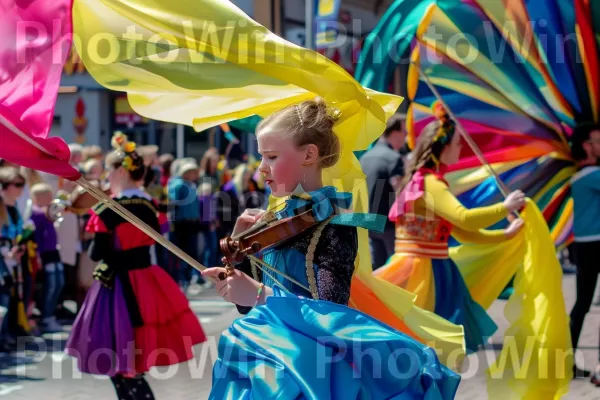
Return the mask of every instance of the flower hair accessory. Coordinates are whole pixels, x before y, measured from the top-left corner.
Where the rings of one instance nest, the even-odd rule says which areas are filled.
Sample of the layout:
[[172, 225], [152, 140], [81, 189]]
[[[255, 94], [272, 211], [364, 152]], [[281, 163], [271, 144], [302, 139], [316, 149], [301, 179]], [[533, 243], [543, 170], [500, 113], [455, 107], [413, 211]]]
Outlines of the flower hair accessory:
[[441, 103], [440, 101], [435, 101], [431, 106], [433, 114], [440, 122], [440, 126], [437, 131], [433, 139], [433, 143], [439, 143], [442, 145], [446, 145], [453, 134], [455, 130], [455, 123], [450, 117], [447, 111]]
[[116, 131], [111, 140], [111, 144], [114, 149], [118, 152], [123, 152], [123, 160], [121, 164], [125, 169], [131, 172], [136, 170], [140, 168], [141, 164], [135, 162], [141, 157], [135, 152], [136, 148], [136, 143], [128, 140], [127, 136], [121, 131]]
[[341, 116], [343, 114], [342, 113], [339, 108], [333, 107], [328, 107], [327, 110], [327, 115], [335, 122], [337, 122]]

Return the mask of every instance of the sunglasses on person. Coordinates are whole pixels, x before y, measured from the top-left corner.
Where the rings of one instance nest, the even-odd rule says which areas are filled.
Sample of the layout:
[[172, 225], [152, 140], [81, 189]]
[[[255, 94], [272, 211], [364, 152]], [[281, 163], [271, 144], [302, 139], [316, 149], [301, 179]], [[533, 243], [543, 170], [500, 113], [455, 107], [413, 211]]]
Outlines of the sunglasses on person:
[[17, 188], [22, 188], [26, 185], [25, 184], [24, 182], [10, 182], [5, 184], [6, 187], [13, 186]]

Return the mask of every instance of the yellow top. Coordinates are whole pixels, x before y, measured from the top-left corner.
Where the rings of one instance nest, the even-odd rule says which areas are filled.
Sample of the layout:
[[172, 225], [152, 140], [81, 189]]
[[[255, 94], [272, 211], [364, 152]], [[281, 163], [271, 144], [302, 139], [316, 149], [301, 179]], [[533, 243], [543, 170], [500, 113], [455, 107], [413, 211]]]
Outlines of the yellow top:
[[415, 202], [415, 214], [433, 221], [438, 217], [452, 224], [452, 236], [462, 243], [499, 243], [506, 240], [503, 230], [489, 230], [483, 229], [498, 222], [507, 217], [508, 212], [502, 202], [489, 206], [470, 209], [465, 208], [451, 192], [448, 185], [433, 175], [426, 175], [425, 180], [425, 196]]

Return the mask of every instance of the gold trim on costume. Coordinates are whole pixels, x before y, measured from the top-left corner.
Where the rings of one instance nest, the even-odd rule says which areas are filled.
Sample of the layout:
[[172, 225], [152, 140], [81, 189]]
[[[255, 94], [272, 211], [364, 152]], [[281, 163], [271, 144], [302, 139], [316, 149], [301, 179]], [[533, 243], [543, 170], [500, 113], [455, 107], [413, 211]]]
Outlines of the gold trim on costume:
[[314, 258], [317, 245], [324, 229], [331, 219], [329, 217], [326, 221], [319, 225], [313, 234], [307, 251], [306, 258], [306, 272], [311, 294], [315, 300], [319, 300], [318, 294], [318, 290], [313, 263]]
[[[141, 204], [147, 206], [156, 213], [158, 213], [158, 211], [154, 205], [153, 201], [143, 198], [132, 198], [128, 199], [115, 199], [118, 203], [124, 206], [131, 205], [137, 205]], [[96, 205], [93, 209], [97, 215], [103, 212], [109, 208], [104, 202], [100, 202], [100, 203]]]

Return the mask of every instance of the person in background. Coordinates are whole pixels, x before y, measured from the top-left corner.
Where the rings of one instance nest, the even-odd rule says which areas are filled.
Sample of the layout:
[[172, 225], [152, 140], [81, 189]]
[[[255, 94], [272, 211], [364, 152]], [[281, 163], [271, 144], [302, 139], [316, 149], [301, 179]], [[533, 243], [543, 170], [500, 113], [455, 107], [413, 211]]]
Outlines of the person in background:
[[152, 196], [156, 201], [160, 201], [163, 192], [163, 188], [161, 185], [161, 168], [158, 164], [158, 146], [154, 145], [145, 145], [138, 148], [139, 155], [143, 158], [146, 171], [143, 181], [143, 189]]
[[19, 165], [16, 164], [9, 161], [5, 159], [1, 159], [0, 157], [0, 168], [11, 167], [15, 168], [19, 168]]
[[[197, 182], [199, 178], [199, 167], [193, 159], [186, 159], [177, 165], [175, 176], [171, 177], [168, 184], [168, 208], [170, 216], [171, 226], [170, 240], [194, 259], [198, 258], [197, 249], [200, 224], [200, 208], [197, 193]], [[199, 272], [192, 272], [192, 267], [180, 259], [173, 257], [172, 261], [178, 265], [177, 281], [185, 289], [191, 284], [204, 284], [205, 282]]]
[[159, 157], [158, 162], [162, 170], [161, 172], [160, 183], [163, 188], [167, 187], [169, 179], [171, 176], [171, 167], [175, 159], [172, 154], [163, 154]]
[[[65, 285], [57, 305], [57, 313], [58, 318], [72, 319], [76, 314], [76, 310], [71, 310], [63, 306], [64, 301], [69, 300], [74, 301], [79, 308], [83, 302], [85, 295], [85, 290], [80, 283], [79, 275], [81, 270], [82, 238], [82, 229], [80, 225], [80, 217], [72, 212], [64, 213], [63, 218], [55, 222], [55, 227], [57, 231], [58, 246], [62, 264], [65, 270]], [[98, 177], [98, 168], [96, 163], [92, 162], [82, 165], [83, 159], [83, 149], [81, 145], [77, 144], [69, 144], [71, 152], [70, 164], [80, 171], [84, 176], [94, 178]], [[57, 194], [57, 198], [68, 199], [78, 186], [75, 182], [61, 178]], [[104, 166], [100, 163], [100, 178], [103, 174]]]
[[[220, 177], [220, 188], [215, 194], [214, 199], [218, 223], [217, 232], [217, 236], [219, 240], [232, 234], [236, 221], [242, 210], [240, 202], [240, 196], [233, 181], [234, 171], [230, 166], [236, 163], [229, 159], [224, 159], [219, 162], [221, 166], [219, 173]], [[222, 255], [219, 248], [219, 253], [218, 258], [220, 259]]]
[[[399, 152], [404, 145], [406, 136], [403, 125], [404, 116], [397, 114], [389, 119], [383, 135], [377, 143], [360, 158], [360, 162], [366, 177], [369, 196], [369, 212], [387, 216], [396, 197], [396, 191], [404, 174], [404, 162]], [[377, 269], [386, 263], [389, 258], [394, 254], [395, 232], [394, 224], [388, 220], [383, 233], [369, 231], [373, 269]]]
[[51, 186], [43, 183], [37, 183], [31, 189], [31, 193], [33, 204], [31, 215], [31, 219], [35, 225], [35, 240], [40, 257], [44, 279], [42, 289], [43, 294], [41, 304], [37, 305], [40, 310], [42, 318], [40, 328], [43, 333], [62, 332], [62, 326], [57, 322], [55, 314], [57, 306], [65, 281], [64, 269], [58, 249], [57, 233], [52, 220], [47, 216], [48, 208], [54, 198], [54, 194]]
[[12, 322], [17, 319], [14, 308], [10, 307], [11, 295], [15, 283], [14, 276], [14, 270], [18, 265], [24, 253], [24, 249], [16, 245], [17, 236], [23, 232], [23, 221], [17, 207], [17, 200], [22, 194], [25, 183], [25, 178], [16, 167], [1, 167], [0, 172], [0, 253], [2, 271], [0, 298], [0, 305], [8, 310], [0, 329], [0, 350], [5, 351], [14, 350], [16, 345], [16, 332], [11, 328]]
[[29, 168], [21, 167], [20, 170], [21, 174], [25, 177], [25, 185], [23, 191], [21, 195], [17, 201], [17, 207], [21, 215], [27, 219], [27, 217], [30, 213], [31, 207], [31, 201], [30, 190], [33, 185], [44, 182], [39, 172], [33, 169]]
[[217, 147], [211, 147], [204, 153], [202, 158], [200, 162], [200, 184], [208, 183], [210, 186], [211, 193], [217, 192], [219, 188], [218, 171], [218, 166], [220, 159]]
[[[574, 220], [573, 225], [575, 258], [577, 269], [576, 287], [577, 299], [570, 315], [571, 334], [574, 351], [577, 347], [585, 318], [590, 309], [600, 271], [600, 265], [597, 254], [600, 242], [600, 124], [581, 124], [575, 127], [572, 138], [572, 150], [573, 158], [578, 162], [578, 172], [571, 178], [571, 189], [574, 202]], [[600, 388], [600, 362], [596, 367], [591, 379], [592, 383]], [[574, 367], [574, 378], [586, 377], [590, 375], [590, 371]]]
[[86, 179], [92, 181], [96, 181], [101, 180], [104, 173], [104, 167], [102, 161], [94, 158], [91, 158], [84, 162], [82, 166], [81, 171]]
[[68, 145], [70, 152], [70, 162], [73, 166], [77, 166], [84, 161], [83, 158], [84, 156], [83, 152], [83, 148], [80, 144], [74, 143], [72, 143]]
[[[168, 200], [168, 183], [171, 176], [171, 167], [175, 159], [172, 154], [163, 154], [158, 159], [158, 163], [160, 170], [160, 186], [161, 190], [160, 195], [157, 201], [162, 212], [167, 214]], [[169, 271], [169, 254], [167, 249], [163, 247], [160, 243], [155, 243], [155, 250], [157, 259], [157, 263], [167, 271]], [[162, 235], [168, 240], [168, 232]]]
[[103, 152], [101, 147], [97, 145], [88, 145], [90, 146], [85, 146], [82, 151], [82, 160], [80, 161], [84, 162], [90, 159], [97, 159], [103, 162], [104, 158], [104, 152]]
[[[80, 144], [72, 143], [68, 145], [70, 152], [70, 163], [73, 167], [81, 172], [82, 164], [84, 160], [84, 155], [83, 148]], [[60, 177], [58, 180], [58, 185], [57, 192], [62, 191], [70, 193], [75, 189], [76, 185], [75, 183], [64, 178]]]
[[[199, 257], [203, 265], [207, 267], [212, 267], [218, 265], [217, 255], [218, 241], [216, 230], [217, 222], [212, 190], [210, 183], [204, 182], [199, 185], [198, 190], [198, 198], [200, 214], [200, 222], [198, 240]], [[207, 280], [202, 284], [197, 283], [196, 279], [192, 275], [192, 283], [188, 289], [187, 293], [192, 296], [200, 294], [203, 290], [212, 286], [212, 282]], [[194, 269], [193, 274], [197, 274]]]

